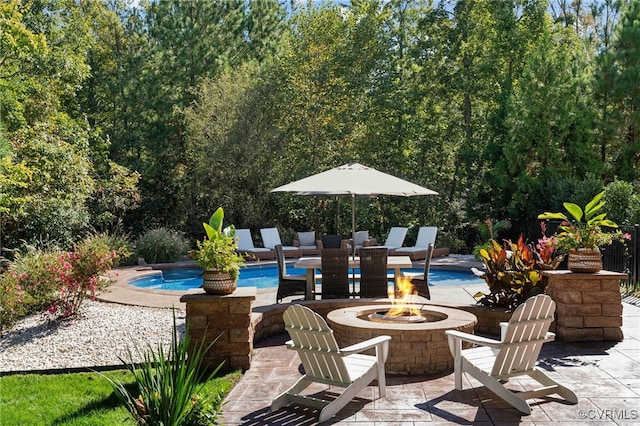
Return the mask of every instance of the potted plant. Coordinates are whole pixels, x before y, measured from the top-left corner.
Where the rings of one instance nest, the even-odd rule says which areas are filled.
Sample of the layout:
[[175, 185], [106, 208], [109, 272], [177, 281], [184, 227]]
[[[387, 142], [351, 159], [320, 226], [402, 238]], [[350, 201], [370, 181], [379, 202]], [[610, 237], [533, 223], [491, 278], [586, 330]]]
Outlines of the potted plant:
[[539, 219], [556, 219], [562, 221], [555, 235], [547, 239], [547, 244], [562, 252], [568, 253], [568, 268], [574, 272], [599, 272], [602, 268], [602, 262], [600, 247], [611, 244], [613, 240], [621, 240], [629, 238], [628, 234], [622, 234], [620, 230], [611, 232], [603, 228], [618, 228], [617, 224], [606, 218], [607, 213], [601, 212], [606, 202], [602, 201], [604, 190], [598, 194], [583, 208], [573, 203], [568, 202], [562, 203], [570, 216], [560, 212], [556, 213], [546, 212], [538, 216]]
[[197, 241], [197, 250], [194, 258], [204, 271], [203, 289], [208, 293], [222, 295], [231, 293], [236, 289], [239, 270], [244, 263], [244, 259], [236, 252], [237, 244], [235, 237], [235, 227], [232, 225], [223, 229], [224, 212], [221, 206], [214, 212], [208, 223], [203, 223], [206, 234], [206, 238], [202, 241]]

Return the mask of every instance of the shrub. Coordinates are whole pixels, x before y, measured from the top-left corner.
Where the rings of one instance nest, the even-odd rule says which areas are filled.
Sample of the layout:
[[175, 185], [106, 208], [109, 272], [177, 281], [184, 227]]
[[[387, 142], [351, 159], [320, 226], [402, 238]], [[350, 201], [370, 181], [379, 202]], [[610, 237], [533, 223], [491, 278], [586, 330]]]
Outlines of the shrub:
[[111, 268], [118, 258], [118, 253], [109, 247], [108, 240], [100, 236], [90, 237], [75, 245], [73, 252], [63, 252], [57, 256], [58, 264], [50, 268], [51, 280], [57, 283], [58, 287], [57, 295], [46, 312], [55, 317], [66, 317], [76, 314], [79, 310], [88, 293], [93, 299], [97, 292], [104, 289], [110, 285], [110, 281], [100, 276]]
[[0, 330], [11, 327], [18, 319], [27, 315], [45, 310], [56, 297], [57, 283], [52, 277], [50, 271], [58, 265], [57, 257], [60, 252], [38, 250], [32, 247], [28, 247], [24, 253], [17, 253], [7, 270], [0, 278]]
[[150, 230], [140, 237], [136, 244], [136, 252], [138, 256], [144, 258], [147, 263], [168, 263], [177, 261], [187, 254], [190, 248], [189, 242], [182, 234], [177, 231], [165, 228], [159, 228]]
[[513, 310], [529, 298], [545, 292], [545, 284], [542, 279], [541, 270], [546, 269], [556, 269], [563, 257], [559, 255], [550, 247], [545, 244], [546, 236], [539, 243], [537, 248], [525, 243], [521, 235], [517, 242], [505, 241], [503, 246], [491, 239], [489, 249], [481, 248], [479, 254], [486, 267], [486, 271], [482, 272], [472, 267], [474, 273], [484, 279], [489, 287], [490, 293], [486, 294], [481, 292], [476, 293], [473, 297], [480, 298], [478, 303], [491, 308], [502, 307]]
[[29, 247], [25, 253], [18, 253], [6, 272], [0, 278], [0, 329], [11, 327], [20, 317], [45, 310], [53, 318], [70, 316], [77, 313], [87, 295], [94, 297], [97, 292], [107, 287], [111, 282], [100, 277], [117, 262], [119, 257], [127, 254], [126, 248], [120, 247], [112, 250], [113, 241], [106, 235], [98, 235], [89, 237], [74, 246], [74, 252], [64, 252], [50, 249], [45, 251]]
[[[216, 424], [215, 420], [221, 413], [223, 395], [214, 393], [207, 397], [202, 397], [202, 390], [207, 381], [211, 380], [223, 364], [221, 364], [207, 375], [202, 368], [202, 360], [216, 340], [206, 347], [204, 338], [198, 343], [191, 345], [188, 332], [180, 341], [178, 334], [174, 310], [171, 348], [167, 355], [161, 345], [155, 350], [149, 346], [142, 357], [144, 361], [138, 366], [132, 362], [133, 357], [129, 348], [129, 361], [121, 360], [134, 377], [137, 388], [132, 394], [123, 384], [108, 378], [118, 398], [124, 403], [138, 425], [201, 425]], [[188, 351], [189, 346], [192, 350]]]

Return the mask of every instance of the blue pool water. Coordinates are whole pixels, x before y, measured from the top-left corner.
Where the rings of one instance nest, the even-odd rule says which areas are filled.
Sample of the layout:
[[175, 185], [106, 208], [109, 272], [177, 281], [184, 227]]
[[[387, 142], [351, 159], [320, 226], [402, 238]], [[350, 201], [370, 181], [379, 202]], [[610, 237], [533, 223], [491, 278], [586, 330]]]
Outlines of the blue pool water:
[[[131, 280], [129, 284], [134, 286], [157, 290], [173, 290], [184, 291], [194, 288], [198, 288], [202, 284], [201, 269], [194, 268], [192, 269], [164, 269], [155, 274]], [[238, 283], [238, 287], [278, 288], [277, 265], [271, 265], [252, 266], [241, 269]], [[430, 269], [429, 284], [433, 286], [446, 286], [485, 283], [482, 279], [475, 276], [469, 271], [463, 271], [440, 269]], [[306, 270], [288, 267], [287, 272], [291, 274], [305, 274]], [[407, 271], [421, 272], [421, 269], [410, 269]]]

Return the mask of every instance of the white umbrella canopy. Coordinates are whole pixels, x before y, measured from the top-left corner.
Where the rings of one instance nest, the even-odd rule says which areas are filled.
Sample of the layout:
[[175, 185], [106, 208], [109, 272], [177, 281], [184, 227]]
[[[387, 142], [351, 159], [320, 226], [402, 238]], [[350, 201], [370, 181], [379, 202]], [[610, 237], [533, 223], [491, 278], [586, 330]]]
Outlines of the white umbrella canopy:
[[355, 240], [355, 196], [393, 195], [398, 196], [439, 195], [434, 191], [410, 182], [363, 165], [356, 162], [349, 163], [284, 185], [271, 190], [274, 192], [294, 192], [298, 195], [352, 195], [352, 233]]

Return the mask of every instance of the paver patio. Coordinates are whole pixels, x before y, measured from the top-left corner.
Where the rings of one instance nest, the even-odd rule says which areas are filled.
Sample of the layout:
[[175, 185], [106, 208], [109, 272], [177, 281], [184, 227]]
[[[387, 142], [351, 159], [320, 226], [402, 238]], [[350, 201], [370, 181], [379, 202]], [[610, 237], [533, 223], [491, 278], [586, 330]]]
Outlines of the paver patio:
[[[539, 363], [552, 376], [575, 391], [579, 398], [578, 405], [569, 405], [557, 398], [532, 400], [532, 415], [524, 416], [472, 379], [465, 377], [464, 391], [455, 391], [453, 373], [437, 377], [427, 376], [387, 376], [387, 397], [375, 400], [376, 386], [370, 386], [327, 424], [356, 425], [430, 425], [453, 424], [501, 425], [510, 424], [541, 425], [551, 424], [580, 425], [591, 422], [602, 424], [640, 424], [640, 307], [625, 301], [623, 311], [623, 329], [625, 337], [623, 342], [591, 342], [569, 343], [557, 341], [544, 344]], [[272, 399], [296, 381], [300, 374], [300, 363], [295, 352], [286, 349], [283, 344], [289, 337], [285, 333], [257, 344], [251, 367], [228, 396], [224, 411], [224, 425], [317, 425], [316, 410], [303, 407], [287, 407], [271, 413], [268, 408]], [[527, 379], [509, 381], [512, 389], [527, 389]], [[331, 388], [319, 386], [316, 390], [331, 395]]]
[[[640, 299], [626, 298], [623, 303], [623, 326], [624, 340], [620, 342], [588, 342], [570, 343], [556, 341], [545, 344], [538, 362], [551, 376], [570, 388], [578, 395], [578, 405], [570, 405], [553, 397], [531, 401], [532, 413], [528, 416], [523, 415], [471, 378], [465, 377], [464, 390], [455, 391], [453, 373], [439, 376], [407, 376], [387, 375], [387, 397], [375, 400], [377, 388], [371, 385], [327, 424], [354, 425], [439, 425], [448, 424], [507, 425], [511, 424], [546, 425], [562, 423], [566, 426], [596, 423], [604, 425], [625, 424], [640, 424]], [[284, 334], [256, 343], [251, 367], [226, 398], [223, 425], [317, 425], [317, 410], [300, 406], [285, 407], [272, 413], [268, 410], [272, 399], [296, 381], [301, 374], [300, 363], [295, 351], [287, 350], [284, 345], [289, 335]], [[144, 293], [125, 288], [114, 288], [111, 293], [103, 296], [107, 300], [154, 306], [178, 306], [178, 296], [166, 292]], [[450, 305], [473, 303], [472, 295], [479, 287], [432, 287], [432, 302]], [[275, 290], [258, 292], [256, 305], [267, 305], [275, 303]], [[509, 381], [513, 389], [527, 389], [527, 379]], [[313, 390], [331, 396], [333, 389], [319, 385]]]

